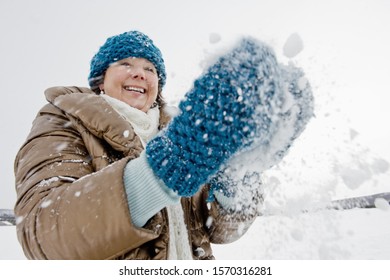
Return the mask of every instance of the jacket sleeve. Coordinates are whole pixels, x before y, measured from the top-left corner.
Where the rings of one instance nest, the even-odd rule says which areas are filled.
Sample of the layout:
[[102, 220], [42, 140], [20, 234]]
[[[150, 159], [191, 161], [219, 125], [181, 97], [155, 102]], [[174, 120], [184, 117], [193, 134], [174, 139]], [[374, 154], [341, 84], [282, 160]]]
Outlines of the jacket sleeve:
[[130, 158], [125, 158], [109, 165], [99, 171], [95, 171], [90, 156], [78, 131], [74, 129], [66, 116], [52, 106], [48, 104], [39, 114], [35, 120], [29, 137], [19, 151], [15, 160], [15, 172], [17, 199], [15, 210], [18, 238], [27, 257], [31, 259], [112, 259], [145, 243], [158, 237], [159, 233], [154, 231], [134, 227], [131, 220], [123, 184], [123, 169]]

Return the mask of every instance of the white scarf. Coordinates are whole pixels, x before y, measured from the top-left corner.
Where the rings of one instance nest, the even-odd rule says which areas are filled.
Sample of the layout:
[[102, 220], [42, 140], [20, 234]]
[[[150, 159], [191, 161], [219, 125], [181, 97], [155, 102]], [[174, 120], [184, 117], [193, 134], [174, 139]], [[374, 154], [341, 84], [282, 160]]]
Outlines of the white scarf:
[[100, 95], [122, 116], [131, 124], [133, 128], [135, 133], [139, 136], [144, 147], [145, 147], [146, 143], [158, 133], [158, 130], [160, 114], [159, 108], [157, 106], [148, 110], [148, 112], [146, 113], [140, 110], [130, 106], [124, 102], [117, 99], [111, 97], [105, 94]]
[[[147, 113], [146, 113], [130, 106], [127, 104], [117, 99], [111, 97], [105, 94], [100, 94], [114, 109], [130, 123], [134, 129], [134, 132], [139, 136], [144, 147], [145, 147], [147, 142], [155, 136], [158, 132], [160, 114], [159, 107], [150, 108]], [[168, 218], [169, 222], [169, 248], [168, 250], [169, 254], [168, 259], [175, 260], [192, 260], [192, 254], [189, 242], [187, 229], [184, 220], [184, 214], [180, 203], [177, 205], [172, 205], [167, 207]]]
[[169, 234], [170, 232], [169, 241], [169, 251], [168, 249], [169, 254], [168, 259], [171, 260], [192, 260], [192, 253], [188, 237], [188, 233], [186, 225], [184, 221], [184, 213], [180, 203], [177, 205], [172, 205], [167, 207], [168, 216], [169, 224]]

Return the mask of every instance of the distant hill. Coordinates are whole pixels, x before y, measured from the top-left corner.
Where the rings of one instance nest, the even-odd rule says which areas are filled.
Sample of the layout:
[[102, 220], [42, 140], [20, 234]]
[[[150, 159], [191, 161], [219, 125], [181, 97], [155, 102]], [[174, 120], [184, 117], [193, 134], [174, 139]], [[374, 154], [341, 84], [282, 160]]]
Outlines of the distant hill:
[[9, 209], [0, 209], [0, 226], [7, 225], [15, 225], [15, 217], [13, 211]]

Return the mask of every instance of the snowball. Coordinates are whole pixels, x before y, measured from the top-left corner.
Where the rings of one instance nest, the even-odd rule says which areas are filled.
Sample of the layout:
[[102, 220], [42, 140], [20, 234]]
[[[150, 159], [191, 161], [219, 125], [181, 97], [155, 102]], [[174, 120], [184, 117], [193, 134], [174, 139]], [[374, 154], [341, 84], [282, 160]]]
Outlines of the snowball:
[[63, 151], [64, 150], [68, 147], [68, 144], [66, 143], [62, 143], [60, 144], [56, 147], [56, 151], [59, 152]]
[[225, 120], [229, 122], [233, 122], [234, 120], [235, 119], [231, 116], [227, 116], [226, 115]]
[[213, 222], [213, 219], [210, 215], [207, 219], [205, 224], [207, 228], [210, 228], [212, 226]]
[[217, 33], [210, 33], [209, 38], [209, 42], [212, 44], [218, 43], [221, 40], [221, 36]]
[[283, 47], [283, 53], [286, 57], [291, 58], [295, 56], [303, 50], [303, 42], [301, 38], [297, 33], [294, 33], [290, 35], [286, 41]]
[[43, 202], [42, 202], [40, 206], [42, 208], [46, 208], [52, 204], [52, 200], [47, 200]]
[[70, 121], [69, 121], [63, 125], [64, 128], [68, 128], [68, 127], [72, 126], [72, 122]]
[[16, 215], [15, 220], [16, 225], [20, 224], [24, 219], [24, 217], [22, 216], [17, 216]]
[[352, 140], [356, 138], [359, 134], [356, 130], [352, 129], [350, 129], [350, 139]]
[[203, 248], [199, 247], [194, 250], [197, 256], [200, 257], [204, 256], [206, 254]]
[[75, 194], [75, 197], [79, 197], [81, 194], [80, 190], [79, 192], [78, 190]]
[[164, 159], [161, 165], [163, 166], [161, 167], [164, 167], [170, 162], [166, 159]]
[[376, 173], [384, 173], [388, 171], [390, 166], [390, 165], [386, 160], [377, 158], [379, 159], [375, 159], [372, 165], [372, 170]]
[[44, 180], [42, 180], [38, 185], [38, 187], [44, 187], [48, 186], [53, 182], [55, 182], [59, 180], [59, 177], [54, 177]]
[[341, 178], [348, 188], [352, 189], [356, 189], [366, 181], [370, 179], [371, 175], [370, 171], [363, 168], [355, 168], [343, 167], [341, 171]]
[[388, 201], [383, 198], [376, 198], [374, 202], [375, 207], [382, 210], [387, 211], [390, 209], [390, 206]]
[[123, 133], [123, 135], [125, 138], [129, 137], [129, 133], [130, 134], [129, 130], [125, 130]]

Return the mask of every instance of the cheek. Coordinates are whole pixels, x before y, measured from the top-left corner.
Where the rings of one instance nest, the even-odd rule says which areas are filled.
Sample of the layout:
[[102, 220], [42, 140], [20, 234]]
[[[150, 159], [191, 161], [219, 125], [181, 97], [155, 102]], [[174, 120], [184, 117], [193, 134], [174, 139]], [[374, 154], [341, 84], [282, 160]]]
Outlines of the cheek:
[[156, 96], [157, 96], [158, 90], [158, 78], [155, 76], [154, 76], [149, 79], [149, 86], [151, 90], [152, 92], [153, 90], [153, 95]]
[[126, 72], [124, 71], [118, 71], [118, 69], [114, 67], [112, 68], [108, 68], [108, 69], [105, 76], [105, 82], [107, 82], [107, 84], [114, 85], [120, 84], [122, 81], [126, 79]]
[[158, 85], [157, 85], [153, 87], [153, 99], [156, 100], [158, 95]]

